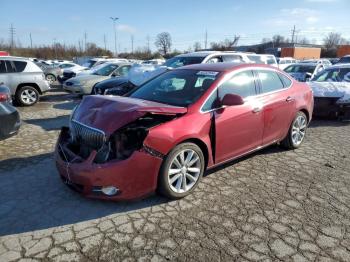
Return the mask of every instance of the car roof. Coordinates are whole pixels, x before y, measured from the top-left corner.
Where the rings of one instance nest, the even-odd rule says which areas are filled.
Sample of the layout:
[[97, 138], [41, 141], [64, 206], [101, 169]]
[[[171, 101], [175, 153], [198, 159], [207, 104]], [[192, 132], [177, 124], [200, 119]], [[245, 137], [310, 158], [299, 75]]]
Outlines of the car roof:
[[11, 60], [24, 61], [28, 62], [28, 61], [32, 62], [27, 58], [20, 57], [10, 56], [1, 56], [0, 59], [5, 60]]
[[258, 55], [255, 53], [250, 52], [246, 52], [228, 51], [197, 51], [199, 52], [194, 52], [183, 54], [176, 56], [177, 57], [204, 57], [215, 54], [241, 54]]
[[329, 67], [325, 68], [327, 69], [330, 70], [328, 69], [339, 68], [349, 68], [350, 70], [350, 64], [336, 64], [334, 65], [333, 65]]
[[315, 66], [320, 65], [316, 62], [298, 62], [300, 63], [295, 63], [291, 65], [306, 66]]
[[263, 68], [270, 68], [278, 70], [277, 68], [267, 65], [263, 64], [245, 63], [208, 63], [210, 64], [205, 63], [203, 64], [196, 64], [180, 67], [173, 70], [177, 70], [186, 69], [195, 70], [212, 71], [221, 72], [232, 71], [233, 69], [240, 68], [248, 67]]

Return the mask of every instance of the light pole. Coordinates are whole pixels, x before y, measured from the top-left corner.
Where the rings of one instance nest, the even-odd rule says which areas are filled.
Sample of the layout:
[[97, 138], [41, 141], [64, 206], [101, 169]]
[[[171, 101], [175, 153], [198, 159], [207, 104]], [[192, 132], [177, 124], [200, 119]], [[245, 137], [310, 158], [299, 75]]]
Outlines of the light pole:
[[116, 21], [120, 18], [116, 17], [111, 17], [109, 18], [113, 21], [114, 37], [115, 50], [115, 54], [116, 58], [118, 56], [117, 49], [117, 40], [116, 25]]

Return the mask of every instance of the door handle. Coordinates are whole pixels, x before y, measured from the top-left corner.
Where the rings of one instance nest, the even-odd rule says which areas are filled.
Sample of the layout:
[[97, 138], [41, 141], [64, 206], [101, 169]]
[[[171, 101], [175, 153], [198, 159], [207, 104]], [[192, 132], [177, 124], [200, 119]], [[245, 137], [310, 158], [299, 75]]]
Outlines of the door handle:
[[261, 111], [262, 109], [262, 107], [257, 107], [253, 108], [252, 112], [253, 110], [253, 113], [257, 113]]
[[286, 99], [286, 102], [290, 102], [294, 101], [294, 98], [290, 96], [289, 95]]

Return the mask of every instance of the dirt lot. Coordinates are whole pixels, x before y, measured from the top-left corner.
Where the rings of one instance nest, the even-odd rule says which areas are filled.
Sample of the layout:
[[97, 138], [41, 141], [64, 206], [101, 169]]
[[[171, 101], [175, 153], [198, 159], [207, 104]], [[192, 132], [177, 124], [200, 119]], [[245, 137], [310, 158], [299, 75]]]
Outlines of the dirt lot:
[[137, 202], [115, 203], [85, 199], [62, 184], [55, 169], [52, 156], [54, 146], [60, 127], [67, 124], [70, 111], [79, 100], [68, 94], [54, 92], [45, 96], [39, 104], [29, 108], [19, 108], [23, 122], [19, 135], [0, 142], [0, 261], [15, 261], [21, 258], [49, 261], [135, 261], [187, 261], [191, 260], [208, 261], [254, 261], [258, 260], [271, 261], [285, 260], [304, 261], [350, 261], [350, 124], [317, 120], [309, 128], [305, 144], [300, 149], [293, 151], [284, 151], [274, 146], [238, 161], [232, 162], [207, 174], [194, 194], [182, 200], [170, 202], [158, 195]]

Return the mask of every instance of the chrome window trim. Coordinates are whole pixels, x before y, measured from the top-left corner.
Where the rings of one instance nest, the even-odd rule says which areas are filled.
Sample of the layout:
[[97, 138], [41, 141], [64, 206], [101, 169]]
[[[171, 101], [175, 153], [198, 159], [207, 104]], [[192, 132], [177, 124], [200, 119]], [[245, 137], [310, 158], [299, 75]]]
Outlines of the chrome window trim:
[[[293, 84], [293, 81], [290, 76], [283, 72], [277, 70], [273, 68], [255, 67], [251, 66], [253, 67], [247, 67], [236, 70], [226, 75], [217, 85], [207, 97], [205, 101], [202, 104], [199, 111], [202, 114], [214, 111], [220, 109], [225, 108], [223, 107], [217, 108], [204, 111], [202, 109], [205, 104], [209, 99], [214, 92], [226, 81], [231, 78], [235, 75], [242, 72], [246, 71], [259, 70], [264, 70], [271, 71], [282, 74], [288, 78], [291, 82], [291, 85], [282, 89], [277, 90], [265, 93], [257, 94], [254, 96], [250, 96], [243, 99], [246, 103], [248, 98], [258, 98], [262, 96], [268, 95], [290, 89]], [[282, 80], [280, 80], [282, 84], [283, 84]]]

